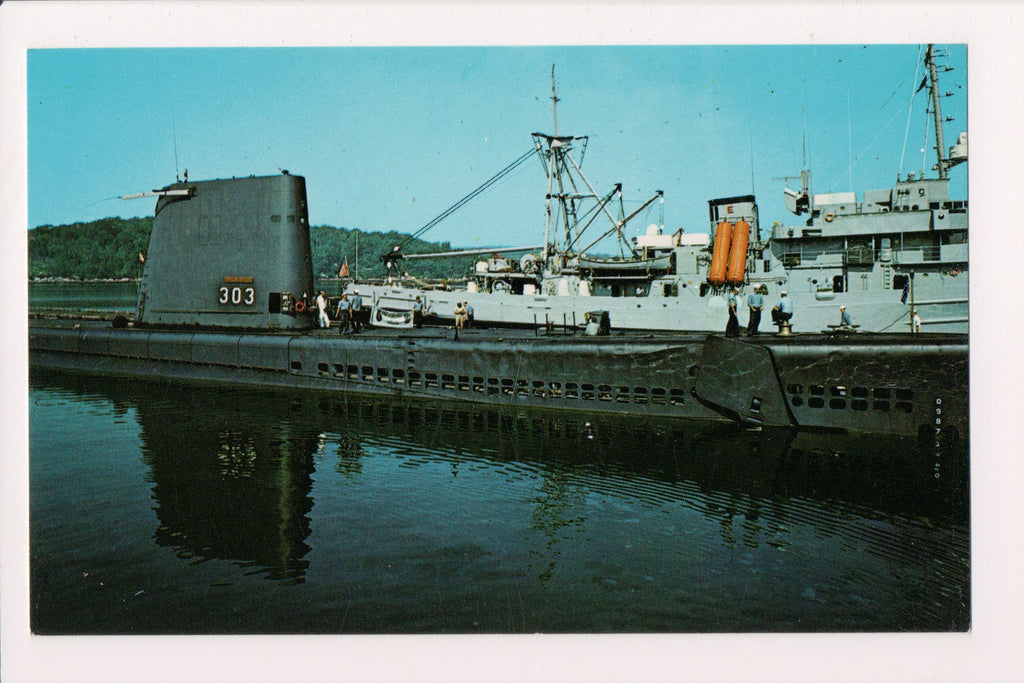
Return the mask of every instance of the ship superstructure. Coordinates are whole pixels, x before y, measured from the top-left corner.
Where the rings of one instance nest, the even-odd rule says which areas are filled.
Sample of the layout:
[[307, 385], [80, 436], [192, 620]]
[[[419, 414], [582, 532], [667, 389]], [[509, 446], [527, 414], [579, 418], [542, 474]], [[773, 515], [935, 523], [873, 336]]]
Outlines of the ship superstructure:
[[[756, 290], [765, 293], [770, 307], [784, 289], [796, 307], [791, 326], [794, 332], [821, 332], [840, 321], [839, 306], [845, 306], [861, 332], [911, 332], [917, 329], [940, 332], [968, 331], [968, 258], [967, 201], [950, 198], [948, 170], [967, 159], [967, 134], [962, 132], [947, 154], [943, 137], [935, 49], [929, 45], [924, 57], [936, 135], [937, 178], [913, 174], [898, 178], [893, 187], [857, 194], [850, 192], [813, 194], [809, 169], [800, 173], [799, 186], [783, 188], [786, 207], [803, 222], [772, 226], [763, 238], [754, 195], [710, 199], [708, 230], [666, 232], [662, 219], [627, 241], [622, 228], [663, 197], [661, 191], [627, 216], [621, 208], [621, 185], [600, 196], [580, 168], [588, 138], [533, 133], [535, 150], [543, 162], [548, 177], [544, 247], [516, 258], [498, 252], [480, 260], [463, 285], [450, 288], [406, 284], [398, 277], [352, 285], [374, 300], [384, 295], [392, 302], [420, 297], [428, 312], [442, 320], [452, 319], [459, 302], [469, 302], [478, 322], [530, 326], [544, 324], [584, 325], [588, 311], [607, 310], [613, 329], [719, 331], [725, 328], [727, 295], [735, 288], [740, 292], [740, 317], [745, 320], [747, 295]], [[593, 255], [590, 249], [609, 236], [619, 236], [620, 256]]]

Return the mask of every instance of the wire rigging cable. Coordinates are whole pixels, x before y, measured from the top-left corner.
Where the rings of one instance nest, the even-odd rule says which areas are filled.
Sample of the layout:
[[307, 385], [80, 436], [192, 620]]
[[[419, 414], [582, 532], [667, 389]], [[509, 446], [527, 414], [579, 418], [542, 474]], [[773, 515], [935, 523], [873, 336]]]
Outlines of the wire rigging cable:
[[441, 221], [449, 217], [510, 173], [536, 152], [536, 148], [532, 148], [521, 156], [436, 217], [427, 223], [405, 239], [394, 248], [392, 253], [396, 252], [413, 240], [418, 238]]

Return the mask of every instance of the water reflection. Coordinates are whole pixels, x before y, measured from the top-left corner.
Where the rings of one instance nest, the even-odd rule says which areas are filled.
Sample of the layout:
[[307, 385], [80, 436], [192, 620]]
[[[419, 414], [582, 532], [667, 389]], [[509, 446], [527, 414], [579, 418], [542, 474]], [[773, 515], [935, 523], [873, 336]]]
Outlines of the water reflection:
[[[310, 570], [310, 541], [315, 481], [330, 475], [319, 496], [342, 496], [334, 479], [357, 484], [372, 476], [370, 461], [382, 454], [401, 460], [401, 467], [431, 470], [422, 485], [452, 484], [435, 492], [438, 506], [452, 505], [454, 484], [481, 487], [479, 499], [499, 497], [501, 484], [533, 483], [525, 512], [534, 536], [509, 551], [529, 555], [528, 573], [547, 583], [564, 564], [563, 549], [588, 533], [588, 522], [641, 520], [645, 512], [685, 510], [699, 514], [724, 549], [785, 551], [799, 541], [791, 529], [811, 527], [818, 538], [842, 537], [843, 545], [886, 558], [917, 544], [924, 529], [946, 528], [948, 541], [966, 562], [969, 502], [967, 448], [936, 450], [913, 439], [736, 430], [732, 426], [468, 406], [292, 392], [210, 388], [33, 372], [33, 385], [58, 387], [106, 398], [125, 414], [135, 409], [145, 458], [151, 474], [156, 543], [194, 561], [228, 560], [282, 584], [303, 582]], [[461, 546], [430, 551], [477, 563], [489, 553], [480, 549], [470, 558]], [[598, 582], [622, 567], [604, 557]], [[667, 544], [659, 553], [678, 552], [679, 538], [655, 541]], [[426, 550], [409, 546], [409, 557]]]
[[304, 542], [310, 533], [311, 488], [318, 434], [309, 428], [242, 419], [246, 409], [245, 403], [219, 392], [186, 394], [172, 390], [159, 397], [139, 395], [137, 407], [146, 461], [152, 470], [154, 507], [160, 523], [154, 535], [158, 544], [176, 549], [178, 556], [239, 561], [276, 580], [300, 582], [309, 563], [304, 557], [311, 548]]
[[956, 524], [966, 522], [969, 508], [967, 448], [962, 444], [937, 450], [914, 438], [861, 435], [796, 433], [788, 430], [741, 431], [730, 426], [578, 414], [555, 414], [454, 404], [434, 405], [353, 397], [292, 399], [292, 411], [302, 410], [323, 429], [342, 430], [337, 449], [337, 471], [354, 477], [367, 439], [396, 438], [413, 448], [450, 462], [453, 478], [466, 463], [479, 460], [505, 466], [518, 465], [544, 474], [547, 498], [565, 499], [571, 484], [583, 478], [604, 493], [659, 497], [666, 489], [644, 492], [643, 480], [686, 485], [681, 489], [701, 492], [711, 512], [722, 505], [739, 510], [756, 521], [760, 506], [782, 501], [817, 500], [843, 504], [859, 514], [884, 518], [894, 514], [933, 518]]

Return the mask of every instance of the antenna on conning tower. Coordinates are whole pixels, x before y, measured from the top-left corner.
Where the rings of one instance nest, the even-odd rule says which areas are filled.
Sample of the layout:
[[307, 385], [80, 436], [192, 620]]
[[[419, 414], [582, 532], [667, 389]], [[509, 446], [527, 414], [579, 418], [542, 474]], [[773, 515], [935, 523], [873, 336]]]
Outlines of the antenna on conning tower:
[[[176, 181], [180, 183], [177, 143], [175, 119], [173, 101], [171, 106], [172, 112], [172, 132], [175, 161], [175, 173]], [[186, 182], [187, 180], [187, 171], [186, 173]]]

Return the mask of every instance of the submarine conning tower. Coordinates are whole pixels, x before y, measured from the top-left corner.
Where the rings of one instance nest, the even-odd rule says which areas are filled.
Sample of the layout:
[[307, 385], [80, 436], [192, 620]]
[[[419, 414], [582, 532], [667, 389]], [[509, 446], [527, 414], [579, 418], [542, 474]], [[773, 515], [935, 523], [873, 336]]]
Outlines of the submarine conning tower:
[[262, 330], [311, 328], [315, 322], [310, 307], [315, 298], [305, 184], [305, 178], [285, 173], [281, 175], [175, 183], [158, 191], [151, 236], [142, 274], [136, 320], [136, 326], [235, 328]]

